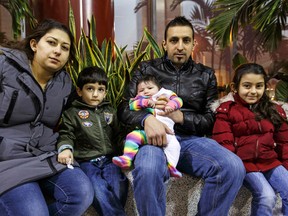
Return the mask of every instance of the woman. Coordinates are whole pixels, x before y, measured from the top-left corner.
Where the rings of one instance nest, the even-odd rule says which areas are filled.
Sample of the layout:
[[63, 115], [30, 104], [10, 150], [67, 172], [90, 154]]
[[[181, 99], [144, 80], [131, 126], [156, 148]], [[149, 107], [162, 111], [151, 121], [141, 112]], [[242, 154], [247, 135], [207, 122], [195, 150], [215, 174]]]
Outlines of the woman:
[[[43, 20], [27, 38], [10, 48], [1, 48], [0, 61], [0, 183], [0, 215], [23, 215], [27, 216], [66, 215], [81, 215], [93, 201], [93, 189], [89, 180], [79, 168], [69, 169], [64, 165], [57, 162], [56, 143], [59, 134], [54, 131], [72, 88], [72, 82], [68, 74], [63, 69], [68, 60], [73, 58], [75, 52], [73, 36], [66, 26], [54, 20]], [[43, 193], [53, 197], [55, 201], [47, 206]]]

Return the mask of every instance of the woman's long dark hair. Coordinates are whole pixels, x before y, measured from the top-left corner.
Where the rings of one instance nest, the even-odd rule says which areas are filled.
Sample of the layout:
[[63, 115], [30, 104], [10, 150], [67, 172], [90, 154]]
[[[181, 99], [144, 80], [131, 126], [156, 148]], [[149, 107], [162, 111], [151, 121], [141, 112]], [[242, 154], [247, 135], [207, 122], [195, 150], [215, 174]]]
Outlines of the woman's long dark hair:
[[[276, 105], [272, 102], [271, 101], [267, 94], [264, 92], [263, 96], [261, 98], [258, 103], [254, 106], [253, 110], [256, 115], [256, 120], [267, 119], [271, 121], [275, 128], [275, 131], [279, 129], [284, 120], [280, 115], [276, 108]], [[264, 69], [261, 65], [254, 63], [246, 63], [239, 66], [235, 69], [235, 74], [232, 81], [234, 84], [236, 91], [237, 89], [238, 92], [240, 83], [242, 76], [249, 73], [261, 75], [263, 76], [265, 84], [265, 88], [266, 90], [268, 78], [266, 73]]]
[[48, 32], [54, 29], [58, 29], [63, 31], [69, 35], [71, 45], [70, 46], [70, 51], [69, 60], [67, 61], [73, 62], [71, 61], [75, 60], [76, 50], [75, 45], [74, 38], [71, 32], [67, 26], [62, 23], [52, 19], [46, 19], [41, 22], [33, 29], [31, 34], [27, 35], [28, 36], [21, 41], [17, 42], [11, 42], [9, 41], [5, 43], [7, 44], [1, 44], [5, 47], [8, 47], [17, 49], [21, 50], [25, 52], [29, 60], [32, 60], [34, 56], [34, 53], [30, 46], [30, 40], [35, 39], [38, 43], [42, 37]]

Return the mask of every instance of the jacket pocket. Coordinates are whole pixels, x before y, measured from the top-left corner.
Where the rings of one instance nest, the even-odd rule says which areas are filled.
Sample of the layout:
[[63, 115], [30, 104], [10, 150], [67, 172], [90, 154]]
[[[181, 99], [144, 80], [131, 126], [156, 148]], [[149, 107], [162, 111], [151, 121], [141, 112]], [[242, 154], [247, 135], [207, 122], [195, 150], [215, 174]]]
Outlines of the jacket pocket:
[[[7, 125], [12, 115], [15, 108], [15, 107], [19, 93], [19, 89], [14, 88], [8, 85], [2, 85], [1, 83], [0, 100], [0, 105], [1, 103], [0, 110], [0, 124], [2, 123]], [[22, 110], [23, 108], [23, 103], [22, 105]]]
[[[13, 159], [22, 158], [31, 157], [31, 153], [27, 152], [26, 149], [26, 144], [23, 142], [19, 142], [19, 138], [15, 138], [13, 139], [1, 136], [0, 139], [0, 161], [10, 160]], [[5, 132], [4, 133], [5, 135]]]

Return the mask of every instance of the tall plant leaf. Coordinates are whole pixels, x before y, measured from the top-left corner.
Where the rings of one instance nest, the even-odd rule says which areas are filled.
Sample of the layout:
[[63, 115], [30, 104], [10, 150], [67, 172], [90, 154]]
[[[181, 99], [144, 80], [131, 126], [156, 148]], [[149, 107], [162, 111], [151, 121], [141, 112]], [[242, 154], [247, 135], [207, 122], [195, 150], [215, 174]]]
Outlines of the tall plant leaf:
[[163, 53], [159, 47], [157, 43], [153, 37], [147, 29], [146, 27], [144, 30], [145, 39], [146, 38], [149, 43], [150, 47], [151, 46], [155, 56], [153, 57], [157, 58], [161, 57], [163, 54]]

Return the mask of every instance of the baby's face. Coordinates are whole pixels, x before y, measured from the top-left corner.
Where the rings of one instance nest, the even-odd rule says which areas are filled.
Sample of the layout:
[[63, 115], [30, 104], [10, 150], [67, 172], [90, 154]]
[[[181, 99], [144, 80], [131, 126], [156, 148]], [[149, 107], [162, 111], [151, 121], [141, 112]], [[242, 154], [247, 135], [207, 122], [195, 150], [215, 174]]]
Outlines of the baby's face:
[[155, 94], [159, 91], [159, 89], [156, 84], [153, 83], [153, 82], [147, 81], [149, 82], [140, 82], [137, 87], [137, 94], [141, 96], [151, 96]]

